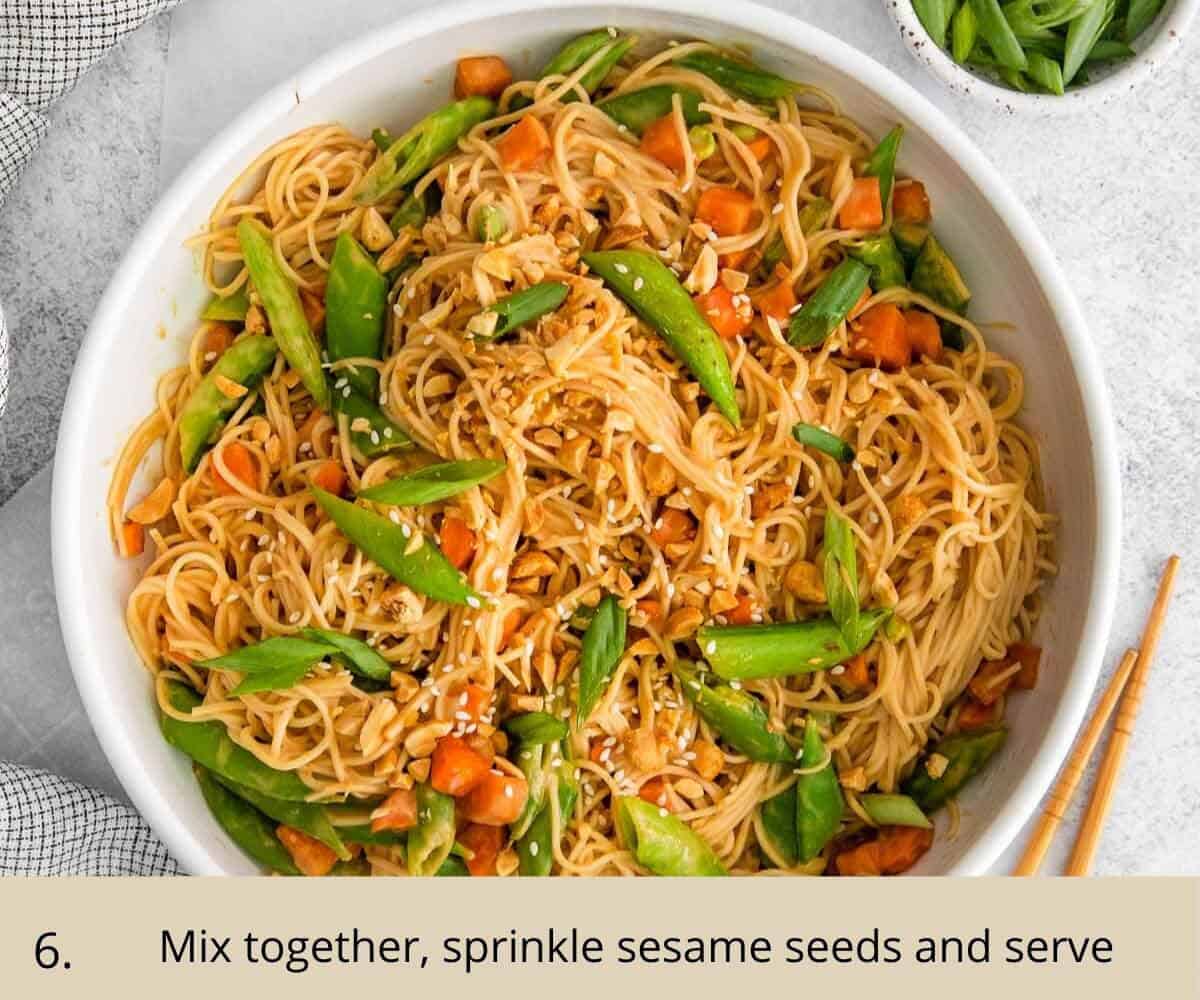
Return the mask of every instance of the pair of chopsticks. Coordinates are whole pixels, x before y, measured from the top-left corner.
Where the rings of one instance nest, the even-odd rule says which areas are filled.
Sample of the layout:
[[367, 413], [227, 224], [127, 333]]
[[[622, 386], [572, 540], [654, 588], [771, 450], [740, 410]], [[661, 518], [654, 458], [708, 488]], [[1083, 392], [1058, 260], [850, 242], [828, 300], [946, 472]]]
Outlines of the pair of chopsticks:
[[1180, 559], [1173, 555], [1166, 564], [1142, 639], [1140, 649], [1127, 650], [1052, 791], [1037, 827], [1013, 874], [1019, 876], [1034, 875], [1039, 868], [1091, 757], [1099, 743], [1110, 717], [1119, 704], [1114, 729], [1098, 774], [1094, 789], [1066, 870], [1067, 876], [1087, 875], [1092, 865], [1143, 694], [1145, 682], [1158, 644]]

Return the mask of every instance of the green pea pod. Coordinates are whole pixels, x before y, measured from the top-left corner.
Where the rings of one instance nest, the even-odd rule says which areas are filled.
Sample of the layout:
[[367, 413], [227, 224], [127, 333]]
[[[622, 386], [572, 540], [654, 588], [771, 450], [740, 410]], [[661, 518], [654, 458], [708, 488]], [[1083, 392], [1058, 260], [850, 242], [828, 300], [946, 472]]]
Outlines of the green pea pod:
[[758, 700], [748, 692], [736, 689], [726, 684], [707, 684], [689, 662], [680, 660], [674, 666], [684, 694], [695, 706], [700, 716], [718, 733], [722, 740], [738, 752], [755, 761], [780, 763], [794, 760], [794, 752], [781, 733], [772, 731], [769, 725], [769, 717]]
[[407, 432], [388, 418], [374, 401], [354, 390], [352, 386], [347, 385], [334, 392], [334, 406], [337, 411], [346, 415], [351, 425], [360, 420], [366, 420], [370, 430], [354, 430], [350, 431], [352, 444], [365, 457], [372, 458], [390, 451], [412, 447], [412, 441]]
[[245, 285], [227, 297], [213, 296], [201, 312], [201, 319], [207, 321], [234, 322], [244, 322], [250, 303], [247, 289]]
[[257, 863], [281, 875], [300, 876], [301, 872], [274, 832], [274, 823], [243, 799], [235, 795], [217, 781], [211, 772], [199, 766], [194, 766], [193, 770], [204, 800], [217, 823], [235, 844]]
[[870, 285], [876, 292], [892, 287], [904, 287], [907, 283], [906, 269], [904, 259], [891, 233], [886, 232], [881, 235], [862, 240], [845, 243], [845, 251], [849, 257], [866, 265], [871, 271]]
[[528, 830], [536, 817], [546, 804], [548, 773], [548, 759], [545, 745], [539, 744], [531, 746], [521, 745], [517, 752], [515, 762], [526, 779], [528, 793], [525, 804], [518, 818], [511, 824], [510, 835], [515, 840], [519, 840]]
[[275, 799], [233, 782], [218, 775], [211, 775], [235, 795], [244, 800], [272, 820], [303, 832], [329, 847], [342, 860], [349, 860], [352, 856], [332, 824], [324, 807], [320, 805]]
[[375, 204], [392, 192], [405, 187], [418, 179], [442, 157], [456, 147], [459, 139], [475, 126], [494, 115], [495, 101], [483, 96], [473, 96], [452, 103], [428, 115], [397, 140], [376, 159], [361, 182], [354, 199], [361, 204]]
[[358, 496], [376, 502], [399, 506], [417, 506], [434, 502], [460, 494], [493, 478], [507, 468], [504, 461], [479, 459], [434, 464], [400, 476], [359, 492]]
[[798, 90], [799, 84], [767, 71], [749, 62], [736, 60], [711, 51], [692, 52], [675, 61], [676, 65], [687, 67], [703, 74], [727, 89], [756, 101], [771, 101], [790, 96]]
[[600, 601], [583, 637], [579, 670], [577, 723], [581, 728], [590, 716], [606, 687], [624, 652], [626, 643], [627, 613], [614, 595], [608, 594]]
[[447, 559], [433, 540], [426, 538], [415, 551], [408, 551], [413, 541], [398, 524], [365, 508], [343, 500], [313, 485], [312, 491], [319, 504], [342, 532], [365, 554], [394, 578], [416, 592], [444, 602], [478, 608], [482, 606], [482, 597], [468, 585], [463, 576]]
[[946, 31], [958, 0], [913, 0], [913, 6], [922, 24], [936, 45], [940, 48], [944, 48], [946, 43]]
[[[796, 785], [796, 806], [797, 852], [801, 861], [810, 861], [820, 853], [839, 828], [844, 810], [844, 801], [836, 772], [831, 759], [824, 768], [814, 773], [799, 775]], [[802, 769], [815, 767], [828, 756], [814, 720], [810, 718], [805, 728], [805, 740], [799, 764]]]
[[485, 243], [494, 242], [502, 238], [509, 230], [509, 222], [507, 214], [502, 206], [495, 204], [485, 204], [477, 210], [475, 222], [475, 234], [477, 241]]
[[943, 740], [930, 752], [945, 758], [948, 763], [940, 778], [931, 777], [923, 761], [919, 762], [912, 774], [901, 788], [926, 813], [935, 811], [957, 796], [970, 779], [980, 772], [987, 763], [1003, 746], [1007, 737], [1007, 730], [1001, 726], [954, 735]]
[[[554, 860], [552, 820], [551, 810], [548, 804], [538, 814], [526, 833], [515, 843], [519, 861], [518, 871], [521, 876], [540, 877], [550, 876]], [[573, 812], [578, 795], [578, 785], [573, 774], [573, 769], [565, 765], [555, 771], [556, 793], [561, 824], [565, 826]]]
[[761, 831], [774, 851], [782, 860], [786, 867], [792, 867], [800, 861], [796, 825], [797, 813], [796, 788], [794, 784], [787, 789], [760, 804]]
[[365, 642], [335, 630], [316, 628], [305, 628], [300, 632], [301, 637], [310, 641], [322, 643], [337, 650], [340, 656], [350, 670], [357, 675], [378, 681], [389, 681], [391, 674], [391, 667], [387, 660]]
[[686, 365], [723, 415], [735, 426], [740, 425], [740, 415], [728, 359], [717, 335], [671, 270], [656, 255], [634, 250], [615, 250], [583, 253], [583, 261], [595, 272], [649, 325], [661, 335], [677, 358]]
[[257, 220], [244, 218], [236, 228], [245, 264], [269, 318], [272, 332], [279, 349], [299, 376], [318, 407], [328, 410], [330, 398], [317, 341], [308, 323], [297, 288], [281, 267], [276, 256], [270, 232]]
[[[593, 94], [604, 82], [615, 67], [636, 42], [636, 38], [631, 36], [616, 39], [601, 58], [581, 77], [579, 82], [589, 95]], [[563, 101], [569, 103], [579, 99], [572, 91], [564, 96]]]
[[767, 625], [703, 627], [698, 632], [698, 644], [716, 674], [726, 680], [744, 680], [797, 675], [826, 669], [844, 662], [867, 647], [877, 630], [891, 613], [885, 609], [871, 609], [860, 612], [858, 632], [854, 643], [848, 643], [842, 631], [832, 617], [824, 616], [797, 622]]
[[815, 425], [799, 422], [793, 426], [792, 436], [798, 443], [818, 450], [843, 463], [853, 462], [856, 454], [854, 448], [841, 438]]
[[598, 52], [614, 40], [614, 36], [606, 29], [599, 29], [576, 37], [567, 42], [543, 67], [539, 77], [544, 77], [552, 75], [570, 75]]
[[838, 325], [843, 322], [868, 286], [872, 272], [867, 266], [853, 259], [847, 259], [841, 262], [793, 316], [789, 325], [788, 342], [797, 347], [813, 347], [823, 343]]
[[933, 825], [912, 798], [906, 795], [890, 794], [867, 794], [859, 796], [859, 802], [873, 823], [878, 826], [907, 826], [929, 829]]
[[201, 380], [185, 402], [178, 419], [179, 441], [182, 464], [187, 472], [194, 471], [205, 450], [213, 443], [224, 423], [240, 404], [241, 400], [228, 398], [216, 385], [219, 376], [252, 389], [273, 366], [277, 352], [276, 342], [270, 336], [255, 335], [240, 338], [221, 354], [211, 369]]
[[955, 61], [964, 65], [968, 60], [978, 40], [978, 24], [974, 10], [970, 3], [963, 3], [953, 16], [951, 22], [951, 54]]
[[638, 863], [656, 875], [671, 877], [724, 876], [728, 873], [711, 847], [685, 823], [648, 802], [636, 797], [621, 797], [616, 800], [616, 818], [621, 841]]
[[823, 580], [831, 616], [842, 631], [845, 641], [852, 645], [858, 629], [859, 609], [859, 593], [855, 537], [848, 521], [833, 510], [828, 510], [824, 520], [823, 560]]
[[496, 327], [488, 337], [479, 339], [495, 340], [522, 326], [558, 309], [569, 293], [569, 286], [560, 282], [541, 282], [499, 300], [484, 312], [495, 312], [499, 318]]
[[809, 235], [826, 226], [833, 206], [827, 198], [819, 197], [807, 203], [799, 212], [798, 219], [801, 230], [805, 235]]
[[913, 290], [925, 295], [944, 307], [956, 313], [964, 315], [971, 298], [971, 293], [956, 265], [936, 238], [931, 232], [924, 241], [913, 268], [910, 285]]
[[885, 209], [889, 204], [894, 183], [897, 156], [904, 130], [902, 125], [896, 125], [880, 142], [871, 155], [864, 170], [864, 175], [879, 178], [881, 202]]
[[608, 98], [598, 103], [597, 107], [620, 125], [639, 136], [653, 122], [672, 112], [674, 95], [680, 95], [683, 116], [688, 126], [707, 125], [711, 120], [710, 116], [698, 108], [704, 97], [694, 89], [672, 85], [659, 84]]
[[[216, 721], [188, 722], [175, 719], [163, 714], [160, 718], [160, 727], [167, 742], [199, 764], [229, 780], [267, 796], [288, 801], [306, 801], [313, 792], [295, 772], [277, 770], [262, 762], [249, 751], [235, 743], [229, 736], [223, 723]], [[167, 683], [167, 696], [171, 705], [180, 712], [190, 712], [203, 701], [192, 689], [175, 680]]]
[[365, 845], [388, 846], [403, 845], [407, 843], [407, 833], [403, 831], [387, 830], [376, 832], [372, 831], [369, 823], [342, 825], [334, 827], [337, 833], [345, 843]]
[[470, 872], [465, 863], [462, 859], [454, 856], [448, 856], [433, 874], [437, 877], [470, 877]]
[[1000, 4], [999, 0], [966, 0], [973, 6], [979, 35], [985, 40], [1001, 64], [1012, 71], [1021, 72], [1027, 68], [1027, 58], [1021, 44], [1005, 16]]
[[[330, 265], [326, 294], [326, 349], [330, 362], [336, 362], [348, 358], [380, 358], [386, 322], [388, 283], [376, 266], [375, 261], [347, 231], [338, 235]], [[337, 377], [342, 378], [368, 399], [376, 399], [379, 391], [379, 373], [372, 366], [338, 371]]]
[[929, 226], [921, 223], [898, 222], [893, 224], [891, 232], [897, 247], [906, 265], [910, 265], [916, 260], [928, 237], [930, 232]]
[[393, 234], [398, 235], [403, 228], [410, 227], [417, 229], [423, 226], [428, 216], [428, 207], [425, 197], [410, 192], [401, 203], [393, 214], [389, 221], [389, 226]]
[[439, 792], [426, 782], [416, 786], [418, 814], [418, 825], [409, 832], [408, 840], [407, 865], [410, 875], [417, 876], [435, 875], [449, 856], [455, 841], [455, 799]]
[[569, 728], [563, 719], [545, 712], [533, 711], [510, 717], [504, 721], [503, 726], [506, 732], [524, 747], [535, 746], [557, 742], [567, 737]]

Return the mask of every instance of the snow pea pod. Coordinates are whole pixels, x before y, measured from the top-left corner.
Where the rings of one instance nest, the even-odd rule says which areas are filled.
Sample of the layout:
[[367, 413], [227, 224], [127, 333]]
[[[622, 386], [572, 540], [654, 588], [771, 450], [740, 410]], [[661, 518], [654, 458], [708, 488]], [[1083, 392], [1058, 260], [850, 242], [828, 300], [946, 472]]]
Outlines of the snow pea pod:
[[[570, 75], [608, 43], [607, 52], [579, 79], [579, 84], [590, 96], [597, 90], [617, 64], [636, 42], [636, 36], [613, 37], [605, 31], [605, 40], [601, 45], [580, 58], [582, 51], [591, 45], [591, 36], [582, 36], [590, 40], [584, 45], [579, 45], [575, 52], [568, 52], [569, 46], [548, 64], [542, 75], [546, 76], [552, 73]], [[566, 103], [578, 101], [578, 95], [570, 91], [561, 99]]]
[[816, 449], [843, 463], [853, 462], [856, 454], [854, 448], [843, 439], [815, 425], [799, 422], [792, 427], [792, 436], [800, 444]]
[[597, 107], [620, 125], [639, 136], [653, 122], [671, 113], [673, 108], [673, 98], [677, 93], [681, 100], [681, 108], [686, 123], [690, 126], [704, 125], [711, 121], [710, 116], [698, 108], [703, 99], [702, 95], [694, 89], [675, 85], [659, 84], [611, 97], [598, 103]]
[[439, 870], [450, 855], [455, 839], [455, 800], [451, 797], [439, 792], [425, 782], [416, 786], [418, 825], [410, 831], [408, 838], [407, 864], [410, 875], [425, 876], [439, 874]]
[[930, 829], [932, 824], [914, 800], [907, 795], [874, 793], [859, 796], [859, 802], [873, 823], [879, 826], [909, 826]]
[[302, 873], [274, 833], [274, 824], [262, 813], [218, 782], [212, 773], [200, 766], [194, 766], [193, 770], [204, 800], [217, 823], [236, 845], [256, 862], [279, 874], [299, 877]]
[[833, 510], [828, 510], [825, 515], [823, 545], [823, 580], [831, 616], [842, 631], [845, 642], [853, 646], [857, 637], [860, 606], [855, 537], [848, 521]]
[[[262, 762], [249, 751], [235, 743], [228, 734], [225, 725], [218, 721], [187, 722], [160, 714], [160, 727], [167, 742], [204, 767], [240, 785], [276, 799], [304, 802], [312, 792], [295, 772], [277, 770]], [[192, 689], [177, 681], [168, 681], [166, 687], [168, 701], [177, 711], [190, 712], [203, 700]]]
[[217, 378], [224, 378], [252, 389], [272, 367], [277, 353], [276, 341], [266, 334], [242, 337], [220, 355], [213, 367], [196, 386], [182, 408], [178, 421], [181, 460], [186, 471], [193, 472], [205, 450], [213, 443], [219, 429], [242, 401], [230, 398], [218, 388]]
[[237, 233], [245, 264], [269, 318], [272, 332], [279, 349], [299, 376], [318, 406], [328, 410], [330, 396], [316, 339], [310, 327], [296, 286], [283, 270], [276, 256], [271, 234], [261, 222], [247, 218], [238, 223]]
[[334, 392], [334, 405], [338, 412], [346, 415], [351, 425], [365, 421], [368, 429], [351, 430], [351, 441], [355, 448], [366, 457], [370, 458], [393, 450], [408, 448], [413, 444], [407, 432], [385, 415], [376, 403], [355, 390], [352, 386], [347, 385]]
[[[347, 231], [338, 236], [331, 260], [326, 291], [326, 350], [331, 363], [348, 358], [380, 358], [386, 321], [388, 284], [371, 256]], [[374, 367], [338, 370], [336, 378], [345, 378], [349, 385], [369, 399], [376, 399], [379, 388], [379, 373]]]
[[494, 340], [557, 309], [567, 297], [570, 288], [562, 282], [541, 282], [499, 300], [484, 312], [494, 312], [499, 317], [496, 327], [488, 337], [479, 339]]
[[881, 235], [862, 240], [845, 243], [845, 249], [848, 256], [868, 266], [871, 270], [870, 287], [878, 292], [891, 287], [904, 287], [907, 283], [905, 263], [894, 238], [888, 231]]
[[[525, 834], [515, 843], [519, 861], [518, 871], [521, 876], [542, 877], [550, 875], [554, 860], [553, 819], [549, 803], [538, 814]], [[555, 791], [560, 819], [560, 825], [565, 826], [573, 812], [578, 795], [578, 787], [573, 768], [565, 764], [555, 773]]]
[[674, 64], [692, 69], [705, 75], [727, 89], [756, 101], [772, 101], [790, 96], [798, 89], [798, 84], [763, 69], [747, 61], [739, 61], [711, 51], [691, 52], [676, 60]]
[[521, 813], [511, 825], [510, 834], [514, 840], [518, 840], [525, 835], [536, 817], [543, 809], [547, 800], [547, 784], [549, 775], [547, 747], [543, 744], [527, 745], [521, 744], [517, 750], [515, 763], [525, 777], [528, 789], [526, 801]]
[[885, 209], [889, 204], [895, 177], [896, 160], [904, 130], [902, 125], [897, 125], [882, 139], [871, 155], [864, 170], [864, 175], [878, 178], [880, 187], [881, 202]]
[[642, 319], [659, 333], [675, 355], [692, 373], [720, 412], [736, 427], [741, 423], [733, 379], [728, 359], [717, 335], [671, 270], [655, 255], [630, 249], [583, 253], [583, 261], [605, 281]]
[[877, 608], [861, 611], [854, 643], [849, 643], [837, 623], [828, 615], [799, 622], [744, 626], [703, 626], [698, 633], [698, 641], [706, 659], [716, 674], [727, 681], [789, 676], [823, 670], [844, 662], [867, 647], [878, 628], [889, 616], [889, 610]]
[[413, 550], [414, 538], [399, 525], [373, 511], [341, 499], [314, 485], [311, 489], [319, 504], [342, 532], [366, 555], [397, 580], [417, 592], [441, 601], [478, 608], [482, 606], [482, 598], [467, 583], [463, 576], [448, 560], [433, 540], [424, 537]]
[[323, 806], [310, 803], [281, 800], [266, 796], [214, 773], [213, 778], [234, 794], [274, 821], [304, 832], [330, 848], [343, 861], [351, 859], [351, 854], [333, 826], [327, 813]]
[[[813, 773], [799, 775], [796, 785], [796, 815], [797, 853], [801, 861], [810, 861], [820, 853], [839, 828], [844, 809], [844, 802], [837, 775], [831, 759], [824, 768]], [[827, 758], [827, 754], [815, 721], [810, 718], [806, 724], [804, 744], [799, 764], [801, 769], [814, 768]]]
[[410, 226], [416, 229], [424, 225], [429, 213], [429, 206], [427, 196], [436, 185], [431, 185], [426, 191], [424, 195], [418, 195], [412, 192], [408, 194], [395, 211], [389, 221], [389, 226], [393, 234], [398, 235], [403, 228]]
[[927, 758], [919, 763], [901, 788], [926, 813], [937, 810], [959, 794], [968, 781], [981, 771], [986, 764], [1003, 746], [1007, 737], [1007, 730], [1001, 726], [954, 735], [942, 740], [931, 751], [930, 756], [936, 754], [946, 759], [946, 767], [939, 778], [932, 778], [926, 766]]
[[707, 684], [688, 661], [679, 660], [674, 667], [684, 694], [695, 706], [700, 716], [734, 749], [754, 761], [779, 763], [793, 761], [794, 753], [782, 734], [771, 730], [768, 716], [758, 699], [748, 692], [723, 684]]
[[660, 876], [726, 876], [727, 871], [711, 847], [685, 823], [670, 814], [663, 815], [658, 807], [637, 797], [621, 797], [616, 800], [616, 819], [621, 841], [639, 864]]
[[354, 199], [361, 204], [375, 204], [391, 193], [415, 181], [456, 146], [460, 138], [476, 125], [492, 116], [495, 109], [495, 101], [483, 96], [471, 96], [445, 106], [433, 112], [392, 143], [387, 150], [379, 155], [362, 180]]
[[823, 343], [837, 326], [842, 323], [868, 287], [871, 271], [864, 263], [847, 258], [838, 265], [791, 319], [788, 331], [788, 342], [797, 347], [812, 347]]
[[580, 659], [577, 722], [581, 728], [586, 722], [605, 689], [623, 654], [626, 645], [627, 613], [614, 595], [608, 594], [600, 601], [583, 637]]
[[224, 297], [218, 296], [212, 297], [201, 312], [201, 319], [207, 321], [238, 322], [244, 322], [250, 303], [247, 289], [244, 285], [229, 296]]
[[399, 476], [359, 492], [357, 496], [377, 502], [400, 506], [415, 506], [430, 503], [460, 494], [491, 479], [506, 469], [506, 462], [487, 459], [477, 459], [434, 464]]
[[761, 834], [767, 840], [786, 868], [797, 864], [799, 859], [796, 825], [797, 812], [796, 795], [796, 787], [794, 783], [784, 791], [763, 802], [760, 806]]

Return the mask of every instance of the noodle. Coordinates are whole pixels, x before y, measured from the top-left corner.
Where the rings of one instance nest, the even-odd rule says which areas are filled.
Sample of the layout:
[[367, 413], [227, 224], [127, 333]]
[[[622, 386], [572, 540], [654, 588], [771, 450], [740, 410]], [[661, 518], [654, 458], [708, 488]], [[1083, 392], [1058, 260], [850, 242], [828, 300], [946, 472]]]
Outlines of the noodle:
[[[647, 247], [687, 277], [706, 247], [719, 256], [760, 248], [782, 234], [788, 278], [806, 298], [841, 259], [838, 228], [804, 232], [799, 214], [817, 198], [829, 199], [835, 220], [871, 141], [830, 96], [807, 87], [767, 108], [750, 104], [673, 59], [713, 47], [692, 42], [616, 70], [613, 93], [673, 82], [700, 92], [718, 148], [702, 165], [692, 152], [678, 95], [672, 113], [687, 162], [678, 175], [639, 150], [578, 84], [585, 71], [510, 86], [497, 117], [478, 125], [416, 187], [440, 186], [442, 204], [411, 239], [420, 262], [394, 282], [383, 360], [339, 361], [330, 379], [367, 364], [380, 371], [382, 408], [421, 448], [367, 460], [353, 450], [346, 416], [324, 416], [301, 438], [313, 401], [282, 358], [226, 422], [220, 442], [244, 444], [259, 475], [251, 486], [225, 466], [218, 446], [188, 475], [179, 461], [177, 416], [209, 364], [201, 323], [184, 366], [162, 377], [156, 410], [129, 442], [114, 474], [108, 505], [118, 535], [130, 484], [155, 440], [178, 491], [127, 606], [128, 629], [142, 659], [155, 674], [161, 711], [185, 719], [165, 698], [165, 681], [181, 677], [204, 695], [194, 717], [221, 721], [234, 741], [274, 769], [296, 772], [320, 802], [377, 799], [421, 779], [423, 735], [477, 731], [503, 745], [496, 714], [465, 725], [457, 701], [467, 681], [497, 692], [496, 705], [534, 706], [572, 721], [570, 742], [582, 789], [573, 815], [562, 815], [551, 793], [555, 871], [573, 876], [643, 872], [614, 829], [613, 801], [662, 778], [672, 807], [735, 873], [788, 867], [762, 833], [759, 804], [791, 786], [803, 769], [750, 761], [723, 743], [685, 697], [669, 665], [688, 648], [683, 622], [724, 621], [730, 595], [749, 595], [756, 621], [795, 621], [813, 613], [783, 582], [797, 560], [819, 565], [825, 512], [841, 514], [854, 532], [865, 604], [891, 608], [908, 630], [871, 646], [875, 682], [864, 691], [847, 686], [842, 669], [747, 682], [778, 732], [796, 732], [810, 713], [832, 713], [827, 748], [847, 794], [850, 832], [869, 824], [856, 793], [896, 790], [928, 743], [953, 726], [953, 707], [980, 665], [1033, 631], [1053, 526], [1042, 505], [1036, 444], [1013, 420], [1021, 407], [1022, 375], [971, 323], [905, 287], [875, 293], [869, 303], [919, 307], [962, 328], [968, 347], [889, 372], [847, 360], [844, 323], [815, 351], [793, 348], [774, 319], [727, 343], [743, 420], [733, 429], [702, 397], [683, 364], [597, 277], [580, 273], [582, 248]], [[377, 154], [374, 144], [325, 124], [278, 141], [233, 182], [192, 244], [202, 252], [205, 284], [221, 296], [247, 285], [235, 227], [247, 215], [268, 225], [279, 261], [302, 290], [322, 296], [336, 234], [360, 231], [365, 211], [353, 195]], [[339, 463], [355, 493], [429, 461], [429, 452], [445, 460], [495, 458], [508, 463], [502, 476], [456, 497], [391, 513], [414, 533], [433, 534], [447, 511], [464, 520], [480, 541], [468, 578], [490, 601], [479, 610], [436, 602], [397, 582], [338, 532], [307, 486], [324, 461]], [[367, 691], [337, 664], [324, 664], [292, 688], [229, 697], [241, 674], [194, 665], [234, 647], [312, 626], [359, 635], [393, 666], [391, 687]], [[572, 687], [581, 647], [571, 616], [611, 592], [630, 610], [633, 633], [611, 683], [585, 727], [574, 724]], [[569, 297], [557, 313], [493, 343], [471, 337], [471, 320], [508, 291], [551, 279], [569, 285]], [[549, 133], [552, 151], [542, 169], [509, 173], [494, 146], [518, 94]], [[740, 235], [718, 237], [694, 217], [697, 188], [717, 182], [750, 192], [759, 222]], [[849, 466], [798, 445], [789, 432], [801, 420], [845, 438], [858, 456]], [[482, 206], [503, 207], [514, 236], [485, 246], [470, 235]], [[665, 508], [688, 512], [696, 524], [695, 539], [661, 545], [652, 536]], [[375, 874], [403, 874], [403, 852], [392, 846], [365, 847]], [[769, 138], [773, 155], [758, 161], [735, 127], [747, 125]], [[721, 751], [717, 772], [697, 771], [698, 744]], [[538, 553], [550, 558], [547, 575], [524, 575], [521, 562]], [[826, 857], [791, 869], [818, 875]]]

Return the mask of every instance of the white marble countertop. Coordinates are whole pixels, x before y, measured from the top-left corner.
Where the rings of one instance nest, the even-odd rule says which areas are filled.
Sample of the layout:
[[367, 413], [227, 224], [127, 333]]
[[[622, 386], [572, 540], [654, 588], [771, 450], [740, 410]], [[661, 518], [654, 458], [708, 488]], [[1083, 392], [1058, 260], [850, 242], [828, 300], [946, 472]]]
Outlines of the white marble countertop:
[[[1200, 873], [1200, 726], [1200, 692], [1192, 653], [1200, 643], [1200, 592], [1194, 568], [1200, 558], [1200, 485], [1193, 437], [1200, 418], [1200, 282], [1200, 205], [1195, 179], [1200, 162], [1200, 29], [1155, 79], [1114, 105], [1072, 117], [1035, 119], [992, 112], [949, 96], [906, 52], [879, 0], [774, 0], [770, 3], [842, 37], [913, 83], [960, 124], [1020, 193], [1057, 253], [1084, 308], [1106, 370], [1121, 439], [1124, 517], [1121, 593], [1105, 674], [1125, 647], [1136, 643], [1161, 563], [1172, 550], [1185, 557], [1177, 595], [1097, 861], [1096, 873]], [[194, 0], [135, 34], [52, 112], [53, 130], [0, 215], [0, 284], [15, 346], [13, 395], [0, 427], [0, 504], [0, 538], [0, 757], [27, 761], [120, 793], [82, 713], [62, 650], [49, 571], [48, 474], [42, 473], [17, 492], [48, 461], [75, 348], [124, 247], [162, 189], [196, 150], [251, 98], [325, 49], [425, 3], [342, 0], [335, 20], [325, 0]], [[1057, 871], [1072, 838], [1062, 834], [1045, 870]], [[209, 71], [213, 51], [224, 51], [219, 75]], [[1079, 819], [1078, 804], [1066, 821], [1068, 835]], [[1009, 870], [1015, 850], [995, 870]]]

